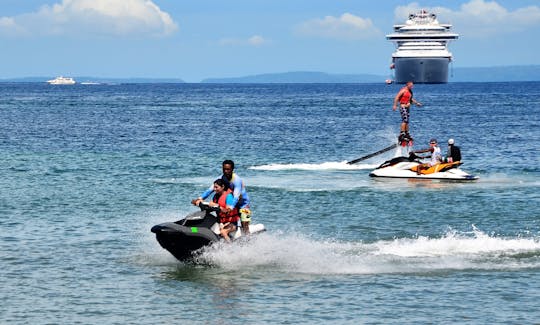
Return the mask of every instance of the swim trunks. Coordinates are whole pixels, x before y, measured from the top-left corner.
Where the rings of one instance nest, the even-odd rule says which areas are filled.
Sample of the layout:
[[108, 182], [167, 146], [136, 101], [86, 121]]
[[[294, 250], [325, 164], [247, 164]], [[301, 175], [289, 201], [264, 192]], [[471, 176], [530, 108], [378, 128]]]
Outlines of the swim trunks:
[[409, 106], [401, 105], [400, 106], [400, 110], [401, 118], [403, 123], [409, 123], [409, 119], [410, 115]]

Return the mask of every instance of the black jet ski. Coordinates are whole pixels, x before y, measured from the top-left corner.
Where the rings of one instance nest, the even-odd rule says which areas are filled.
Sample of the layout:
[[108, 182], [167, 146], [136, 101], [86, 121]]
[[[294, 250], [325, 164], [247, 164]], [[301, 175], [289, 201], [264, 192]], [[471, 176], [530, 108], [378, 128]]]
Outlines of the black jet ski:
[[[168, 222], [156, 225], [151, 228], [151, 231], [156, 234], [156, 238], [160, 245], [174, 256], [181, 261], [191, 259], [198, 250], [205, 246], [210, 245], [224, 239], [220, 236], [218, 218], [216, 213], [219, 208], [211, 207], [206, 202], [201, 202], [199, 206], [201, 210], [188, 214], [185, 218], [175, 222]], [[250, 225], [250, 232], [252, 235], [266, 230], [263, 224]], [[231, 234], [231, 240], [237, 240], [243, 236], [241, 227], [238, 227], [237, 231]]]

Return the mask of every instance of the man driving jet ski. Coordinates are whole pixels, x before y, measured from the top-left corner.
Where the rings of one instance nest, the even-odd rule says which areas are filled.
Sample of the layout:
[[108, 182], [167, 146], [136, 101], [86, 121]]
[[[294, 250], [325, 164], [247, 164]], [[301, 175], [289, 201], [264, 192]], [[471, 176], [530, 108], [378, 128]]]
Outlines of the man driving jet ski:
[[429, 143], [430, 147], [426, 149], [416, 150], [417, 151], [412, 151], [411, 155], [415, 155], [417, 153], [425, 153], [430, 152], [432, 156], [420, 157], [418, 158], [426, 158], [431, 157], [431, 160], [427, 163], [422, 164], [418, 165], [416, 172], [421, 175], [421, 171], [441, 163], [443, 160], [440, 147], [439, 147], [436, 139], [432, 138]]

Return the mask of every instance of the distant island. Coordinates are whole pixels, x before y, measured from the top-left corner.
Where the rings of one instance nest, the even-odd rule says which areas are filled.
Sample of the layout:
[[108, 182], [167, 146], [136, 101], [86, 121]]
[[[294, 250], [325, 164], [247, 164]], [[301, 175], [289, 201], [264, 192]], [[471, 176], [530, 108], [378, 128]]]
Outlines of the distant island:
[[[332, 74], [321, 72], [288, 72], [282, 73], [263, 74], [250, 76], [230, 78], [211, 78], [202, 80], [201, 83], [380, 83], [385, 81], [390, 76], [367, 74]], [[451, 68], [450, 73], [449, 82], [497, 82], [520, 81], [540, 81], [540, 65], [531, 65], [529, 66], [480, 67]]]
[[[333, 74], [322, 72], [296, 71], [298, 72], [271, 73], [248, 76], [227, 78], [210, 78], [202, 80], [200, 83], [312, 83], [384, 83], [386, 79], [390, 79], [390, 70], [388, 75], [360, 74]], [[522, 66], [480, 67], [468, 67], [454, 68], [450, 67], [450, 73], [449, 82], [501, 82], [524, 81], [540, 81], [540, 65], [524, 65]], [[71, 76], [79, 83], [127, 84], [132, 83], [185, 83], [185, 81], [179, 78], [107, 78], [84, 76]], [[0, 79], [0, 82], [44, 82], [57, 76], [49, 76], [47, 77], [38, 77], [10, 78]]]
[[287, 72], [285, 73], [281, 73], [263, 74], [250, 76], [230, 78], [211, 78], [202, 80], [201, 83], [374, 83], [384, 81], [384, 77], [379, 75], [365, 74], [330, 74], [322, 72]]

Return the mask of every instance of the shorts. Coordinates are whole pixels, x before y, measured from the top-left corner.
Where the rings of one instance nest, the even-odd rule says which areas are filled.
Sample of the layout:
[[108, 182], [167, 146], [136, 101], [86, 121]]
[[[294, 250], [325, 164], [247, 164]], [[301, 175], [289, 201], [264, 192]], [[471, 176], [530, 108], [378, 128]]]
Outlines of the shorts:
[[409, 123], [410, 114], [409, 107], [411, 106], [401, 105], [400, 104], [400, 108], [401, 118], [403, 123]]
[[244, 208], [239, 209], [240, 215], [241, 222], [251, 222], [251, 211], [248, 206]]

